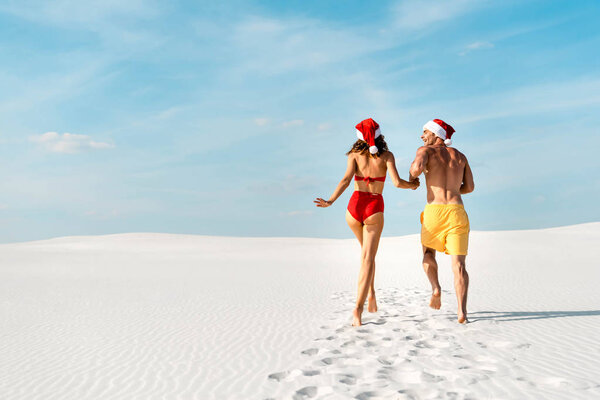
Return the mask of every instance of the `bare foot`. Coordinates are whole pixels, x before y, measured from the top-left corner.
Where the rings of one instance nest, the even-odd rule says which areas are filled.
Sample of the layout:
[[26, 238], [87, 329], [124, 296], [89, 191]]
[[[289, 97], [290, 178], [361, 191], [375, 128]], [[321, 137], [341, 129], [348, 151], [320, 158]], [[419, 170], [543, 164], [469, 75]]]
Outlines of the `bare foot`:
[[458, 322], [461, 324], [465, 324], [469, 322], [467, 318], [466, 314], [460, 313], [458, 315]]
[[376, 297], [374, 296], [372, 296], [368, 298], [368, 312], [373, 313], [377, 312], [378, 310], [377, 306]]
[[361, 326], [362, 324], [361, 319], [362, 309], [355, 308], [353, 311], [353, 319], [352, 326]]
[[435, 288], [437, 289], [434, 289], [432, 294], [429, 306], [434, 309], [440, 309], [441, 307], [441, 293], [440, 289]]

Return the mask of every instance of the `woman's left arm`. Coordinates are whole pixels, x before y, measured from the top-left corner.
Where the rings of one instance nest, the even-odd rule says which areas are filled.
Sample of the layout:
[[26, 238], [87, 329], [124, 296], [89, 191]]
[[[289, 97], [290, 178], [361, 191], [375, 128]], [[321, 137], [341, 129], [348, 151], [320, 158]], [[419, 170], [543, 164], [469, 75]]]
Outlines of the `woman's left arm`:
[[314, 202], [317, 207], [327, 207], [333, 204], [345, 190], [350, 184], [355, 174], [356, 168], [356, 163], [353, 154], [348, 156], [347, 167], [346, 171], [342, 179], [337, 186], [334, 192], [329, 199], [330, 200], [325, 200], [321, 198], [317, 198]]
[[417, 178], [410, 182], [403, 179], [399, 176], [396, 166], [394, 157], [392, 153], [388, 152], [386, 163], [387, 168], [390, 176], [395, 187], [400, 188], [412, 189], [414, 190], [419, 187], [419, 179]]

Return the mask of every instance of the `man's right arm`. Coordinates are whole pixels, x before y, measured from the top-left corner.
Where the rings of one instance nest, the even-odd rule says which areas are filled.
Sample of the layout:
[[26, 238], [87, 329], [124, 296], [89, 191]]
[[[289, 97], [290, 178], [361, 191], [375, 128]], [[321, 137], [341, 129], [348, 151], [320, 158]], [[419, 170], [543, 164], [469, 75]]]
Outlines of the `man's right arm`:
[[469, 165], [468, 160], [466, 160], [466, 163], [463, 176], [463, 180], [462, 184], [460, 188], [460, 193], [463, 194], [471, 193], [474, 189], [474, 184], [473, 175], [471, 169]]
[[409, 172], [409, 181], [412, 181], [419, 176], [424, 172], [427, 164], [428, 158], [427, 150], [425, 146], [418, 149], [414, 160], [411, 165]]

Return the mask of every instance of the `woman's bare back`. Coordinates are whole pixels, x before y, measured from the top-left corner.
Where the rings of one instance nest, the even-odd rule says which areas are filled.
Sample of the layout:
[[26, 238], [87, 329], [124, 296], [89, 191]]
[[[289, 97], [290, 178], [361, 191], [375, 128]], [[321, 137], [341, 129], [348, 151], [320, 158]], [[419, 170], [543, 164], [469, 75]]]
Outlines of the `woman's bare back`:
[[[361, 177], [370, 177], [372, 178], [385, 177], [387, 172], [387, 159], [388, 153], [385, 152], [377, 158], [366, 155], [362, 155], [358, 153], [351, 153], [348, 157], [353, 157], [356, 167], [356, 171], [355, 175]], [[359, 181], [355, 181], [355, 190], [376, 193], [382, 193], [384, 186], [384, 182], [378, 181], [373, 182]]]

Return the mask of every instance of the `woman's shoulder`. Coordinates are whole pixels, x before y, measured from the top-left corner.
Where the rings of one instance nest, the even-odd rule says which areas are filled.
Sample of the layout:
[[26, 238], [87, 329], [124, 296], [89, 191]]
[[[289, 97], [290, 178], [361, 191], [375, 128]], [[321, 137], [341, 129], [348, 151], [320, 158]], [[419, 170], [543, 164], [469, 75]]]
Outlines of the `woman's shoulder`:
[[392, 159], [394, 159], [394, 156], [392, 152], [390, 151], [385, 151], [381, 156], [382, 159], [386, 161]]

